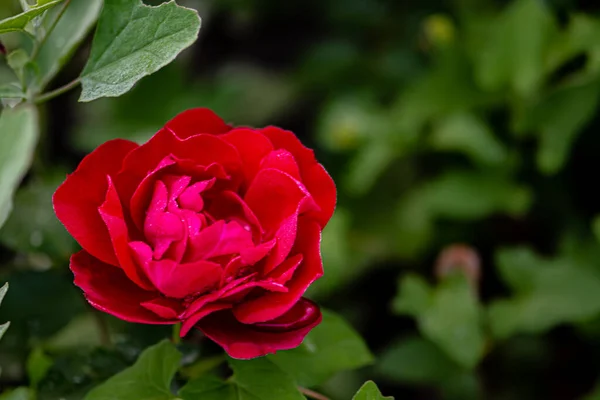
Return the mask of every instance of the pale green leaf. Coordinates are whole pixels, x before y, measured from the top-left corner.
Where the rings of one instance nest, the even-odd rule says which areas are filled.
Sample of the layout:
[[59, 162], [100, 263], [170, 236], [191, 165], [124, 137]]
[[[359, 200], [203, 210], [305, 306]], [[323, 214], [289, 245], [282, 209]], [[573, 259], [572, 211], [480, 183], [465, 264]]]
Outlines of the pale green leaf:
[[33, 19], [52, 7], [62, 2], [64, 0], [40, 0], [36, 5], [31, 7], [26, 11], [15, 16], [0, 21], [0, 34], [4, 33], [24, 30], [28, 23]]
[[39, 133], [37, 109], [33, 106], [29, 105], [20, 105], [13, 109], [5, 108], [0, 116], [0, 228], [4, 223], [12, 208], [13, 195], [21, 180], [29, 168], [37, 141]]
[[420, 337], [413, 337], [411, 338], [398, 340], [390, 345], [378, 358], [376, 366], [378, 373], [387, 379], [414, 384], [431, 384], [435, 385], [443, 383], [455, 378], [463, 370], [435, 345], [431, 342]]
[[168, 400], [176, 398], [170, 391], [171, 382], [179, 366], [181, 355], [170, 341], [165, 340], [146, 349], [140, 356], [134, 365], [115, 375], [88, 393], [84, 400], [130, 400], [134, 399], [155, 400]]
[[444, 151], [455, 151], [462, 152], [476, 162], [485, 165], [498, 165], [504, 163], [507, 157], [507, 151], [500, 141], [496, 138], [491, 130], [484, 121], [469, 113], [457, 113], [443, 119], [435, 126], [430, 139], [430, 143], [434, 149]]
[[459, 364], [466, 368], [472, 368], [477, 365], [483, 354], [485, 343], [478, 301], [468, 281], [464, 275], [447, 277], [434, 291], [431, 304], [418, 318], [420, 328], [424, 335], [435, 343]]
[[358, 368], [373, 363], [373, 357], [360, 335], [347, 323], [341, 317], [324, 309], [322, 323], [313, 329], [304, 340], [303, 344], [294, 350], [280, 351], [275, 354], [267, 356], [269, 359], [295, 378], [300, 385], [310, 387], [320, 384], [332, 375], [340, 371]]
[[0, 339], [2, 338], [5, 332], [6, 332], [10, 325], [10, 322], [7, 322], [3, 324], [0, 324]]
[[189, 46], [196, 40], [200, 27], [200, 19], [196, 11], [177, 6], [174, 1], [155, 7], [146, 6], [138, 0], [106, 0], [100, 17], [89, 60], [81, 75], [82, 91], [80, 101], [89, 101], [102, 97], [117, 97], [129, 91], [138, 80], [158, 70], [169, 63], [183, 50]]
[[508, 85], [520, 95], [527, 96], [535, 92], [541, 85], [545, 76], [545, 60], [548, 52], [548, 48], [557, 31], [556, 24], [550, 11], [544, 2], [536, 0], [517, 0], [512, 2], [500, 16], [485, 27], [487, 32], [475, 32], [486, 39], [481, 42], [482, 46], [473, 49], [473, 55], [475, 59], [475, 76], [482, 87], [492, 90], [498, 90]]
[[49, 356], [45, 354], [42, 348], [36, 347], [30, 354], [27, 360], [27, 371], [30, 382], [30, 387], [36, 387], [39, 383], [46, 375], [49, 370], [53, 364], [53, 360]]
[[354, 396], [351, 400], [393, 400], [393, 397], [384, 397], [378, 388], [376, 384], [372, 381], [367, 381], [359, 390]]
[[533, 129], [539, 133], [540, 141], [536, 159], [540, 171], [547, 174], [553, 174], [559, 171], [567, 160], [573, 143], [577, 135], [596, 114], [600, 93], [600, 83], [597, 79], [591, 82], [584, 80], [580, 82], [574, 82], [556, 89], [538, 103], [530, 113], [532, 119]]
[[417, 316], [424, 312], [431, 305], [432, 295], [432, 290], [424, 279], [417, 275], [411, 274], [405, 276], [399, 281], [398, 288], [398, 295], [392, 300], [392, 308], [396, 313]]
[[492, 333], [499, 338], [505, 338], [516, 333], [541, 333], [561, 323], [588, 321], [600, 315], [600, 278], [594, 273], [593, 268], [585, 268], [573, 259], [568, 257], [561, 257], [554, 259], [544, 259], [534, 254], [531, 250], [524, 249], [502, 250], [497, 258], [503, 280], [512, 287], [515, 293], [511, 298], [497, 300], [490, 305], [488, 313]]
[[[39, 90], [44, 89], [60, 70], [71, 58], [76, 49], [85, 38], [94, 25], [99, 15], [102, 8], [103, 0], [72, 0], [64, 14], [43, 44], [37, 56], [34, 60], [39, 67], [40, 74], [39, 85]], [[48, 29], [50, 24], [56, 19], [59, 8], [48, 11], [44, 19], [44, 27]]]
[[22, 99], [26, 97], [22, 90], [18, 83], [12, 83], [8, 84], [0, 85], [0, 99], [5, 99], [9, 98]]
[[25, 387], [20, 387], [10, 391], [0, 394], [0, 400], [35, 400], [36, 396], [35, 391], [29, 388]]

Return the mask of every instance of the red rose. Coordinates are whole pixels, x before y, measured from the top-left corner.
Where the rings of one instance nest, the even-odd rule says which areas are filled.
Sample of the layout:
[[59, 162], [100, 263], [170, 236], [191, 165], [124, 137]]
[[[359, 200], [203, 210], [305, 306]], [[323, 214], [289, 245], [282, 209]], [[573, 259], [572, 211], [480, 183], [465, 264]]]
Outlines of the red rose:
[[251, 358], [298, 346], [309, 331], [321, 321], [321, 315], [317, 305], [301, 297], [310, 284], [323, 274], [320, 252], [321, 231], [333, 213], [336, 196], [335, 185], [325, 170], [315, 159], [313, 152], [302, 145], [293, 133], [274, 127], [259, 129], [230, 127], [208, 109], [191, 109], [177, 116], [143, 145], [119, 139], [106, 142], [86, 157], [54, 194], [53, 201], [56, 215], [84, 249], [71, 257], [70, 267], [75, 276], [75, 284], [80, 287], [91, 305], [126, 321], [153, 324], [170, 324], [182, 322], [182, 337], [194, 326], [220, 345], [234, 358]]

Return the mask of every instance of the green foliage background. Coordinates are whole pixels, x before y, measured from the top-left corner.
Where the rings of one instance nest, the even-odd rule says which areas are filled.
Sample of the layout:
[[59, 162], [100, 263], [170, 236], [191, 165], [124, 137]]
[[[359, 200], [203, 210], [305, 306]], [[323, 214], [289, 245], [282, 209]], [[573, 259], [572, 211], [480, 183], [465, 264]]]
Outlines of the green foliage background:
[[[183, 0], [178, 3], [198, 10], [203, 20], [199, 41], [171, 64], [139, 82], [132, 91], [118, 98], [77, 104], [78, 90], [53, 100], [41, 109], [42, 134], [33, 165], [16, 195], [13, 212], [0, 232], [0, 281], [11, 283], [0, 309], [0, 323], [12, 321], [0, 344], [0, 387], [38, 387], [38, 399], [79, 399], [92, 388], [132, 364], [144, 348], [154, 345], [185, 365], [175, 378], [175, 385], [184, 377], [192, 380], [179, 396], [229, 396], [243, 385], [244, 367], [231, 362], [235, 380], [227, 383], [205, 372], [220, 363], [216, 349], [191, 337], [178, 354], [156, 342], [170, 335], [169, 328], [133, 325], [90, 313], [67, 268], [68, 257], [77, 248], [52, 213], [50, 197], [55, 187], [83, 156], [105, 140], [119, 137], [143, 141], [174, 115], [188, 107], [210, 107], [234, 125], [276, 125], [295, 131], [316, 153], [338, 183], [339, 197], [337, 212], [323, 235], [324, 277], [310, 289], [310, 296], [344, 317], [363, 337], [376, 358], [368, 367], [372, 356], [334, 314], [326, 314], [332, 323], [310, 338], [327, 350], [316, 362], [304, 347], [256, 362], [276, 380], [284, 370], [300, 384], [339, 399], [350, 399], [368, 378], [377, 381], [382, 393], [401, 399], [600, 399], [600, 327], [600, 196], [594, 176], [599, 167], [600, 3], [580, 0], [414, 0]], [[479, 253], [481, 278], [475, 286], [461, 274], [442, 277], [434, 273], [435, 260], [443, 248], [454, 243], [466, 243]], [[58, 87], [79, 75], [85, 64], [91, 43], [90, 37], [50, 86]], [[97, 330], [97, 317], [108, 320], [114, 346], [101, 347], [107, 333]], [[0, 18], [16, 14], [19, 2], [0, 2]], [[382, 398], [375, 387], [367, 383], [356, 399]], [[15, 78], [0, 61], [0, 84]], [[32, 389], [22, 389], [1, 399], [28, 398]], [[82, 10], [77, 21], [84, 21], [98, 10]], [[49, 65], [43, 69], [51, 80], [57, 69]], [[174, 373], [162, 378], [167, 392]], [[255, 396], [275, 396], [251, 387]], [[102, 389], [95, 389], [93, 400], [102, 398]], [[339, 334], [351, 344], [331, 340]]]

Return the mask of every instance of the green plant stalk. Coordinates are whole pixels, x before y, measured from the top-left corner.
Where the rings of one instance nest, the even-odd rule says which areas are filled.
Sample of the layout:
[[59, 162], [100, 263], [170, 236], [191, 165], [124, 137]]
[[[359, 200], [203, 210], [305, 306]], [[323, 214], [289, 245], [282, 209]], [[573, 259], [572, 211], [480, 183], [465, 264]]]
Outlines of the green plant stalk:
[[72, 0], [65, 0], [61, 8], [56, 17], [50, 26], [41, 40], [36, 43], [32, 52], [30, 56], [30, 60], [33, 61], [35, 60], [44, 44], [60, 20], [66, 11]]
[[33, 103], [40, 104], [50, 100], [74, 88], [80, 84], [80, 78], [78, 78], [73, 81], [63, 86], [52, 91], [38, 96], [33, 98]]
[[174, 325], [173, 324], [172, 339], [173, 344], [177, 345], [181, 343], [180, 330], [181, 332], [181, 323], [178, 323]]

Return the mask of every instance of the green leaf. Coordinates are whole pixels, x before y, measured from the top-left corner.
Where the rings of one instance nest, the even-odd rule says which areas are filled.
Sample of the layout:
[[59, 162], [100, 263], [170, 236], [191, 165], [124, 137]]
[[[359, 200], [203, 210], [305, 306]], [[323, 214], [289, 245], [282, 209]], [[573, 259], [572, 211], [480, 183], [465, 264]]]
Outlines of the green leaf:
[[0, 34], [4, 33], [24, 30], [29, 22], [47, 10], [62, 2], [64, 0], [40, 0], [36, 5], [31, 7], [26, 11], [15, 16], [0, 21]]
[[351, 400], [393, 400], [393, 397], [384, 397], [379, 390], [376, 384], [372, 381], [367, 381], [359, 390], [354, 396]]
[[[38, 65], [40, 73], [39, 87], [39, 91], [43, 90], [47, 85], [56, 75], [60, 70], [71, 58], [76, 49], [85, 38], [94, 25], [101, 11], [103, 2], [102, 0], [72, 0], [64, 14], [46, 39], [34, 61]], [[53, 9], [48, 12], [45, 17], [43, 23], [47, 30], [58, 15], [59, 9]]]
[[538, 131], [540, 141], [536, 159], [538, 167], [544, 174], [553, 174], [559, 171], [567, 160], [573, 143], [577, 135], [595, 115], [600, 97], [600, 80], [591, 81], [585, 80], [571, 83], [558, 88], [542, 99], [529, 113], [534, 130]]
[[171, 380], [179, 367], [181, 355], [170, 341], [165, 340], [146, 349], [140, 356], [134, 365], [117, 374], [95, 388], [86, 396], [84, 400], [129, 400], [134, 399], [157, 400], [168, 400], [176, 398], [170, 391]]
[[37, 387], [39, 383], [46, 375], [49, 370], [53, 364], [53, 360], [49, 356], [45, 354], [42, 348], [36, 347], [30, 354], [27, 360], [27, 371], [30, 382], [30, 387]]
[[20, 105], [13, 109], [5, 108], [0, 116], [0, 227], [4, 224], [12, 208], [13, 195], [21, 180], [29, 168], [37, 141], [39, 133], [37, 111], [35, 107], [30, 105]]
[[[0, 306], [2, 303], [2, 301], [8, 290], [10, 284], [6, 283], [1, 287], [0, 288]], [[6, 322], [6, 323], [0, 325], [0, 339], [1, 339], [6, 331], [9, 327], [10, 326], [10, 322]]]
[[450, 171], [425, 184], [419, 191], [420, 200], [425, 203], [432, 214], [438, 217], [446, 217], [455, 219], [474, 220], [498, 212], [503, 212], [517, 216], [523, 213], [528, 209], [532, 199], [532, 193], [525, 187], [517, 184], [507, 177], [503, 176], [494, 176], [489, 173], [462, 171]]
[[270, 400], [274, 399], [281, 400], [303, 400], [304, 396], [299, 392], [294, 379], [265, 357], [251, 360], [241, 360], [229, 359], [229, 364], [234, 373], [232, 377], [226, 381], [208, 374], [187, 384], [179, 391], [179, 396], [184, 400]]
[[534, 0], [517, 0], [512, 2], [500, 16], [485, 27], [487, 32], [473, 32], [472, 35], [478, 35], [484, 38], [478, 47], [471, 49], [475, 60], [475, 75], [481, 87], [491, 90], [498, 90], [508, 85], [519, 94], [525, 96], [533, 94], [541, 85], [545, 77], [545, 59], [548, 52], [548, 48], [556, 34], [557, 28], [549, 9], [542, 1]]
[[10, 98], [14, 98], [21, 99], [25, 98], [25, 95], [22, 90], [19, 83], [10, 83], [8, 84], [0, 85], [0, 99]]
[[432, 297], [432, 290], [425, 280], [419, 276], [412, 274], [408, 274], [399, 281], [397, 295], [392, 302], [392, 308], [396, 313], [417, 316], [424, 312], [428, 308], [431, 303]]
[[491, 130], [484, 121], [469, 113], [457, 113], [441, 120], [433, 130], [430, 142], [434, 149], [444, 151], [459, 151], [470, 157], [474, 162], [485, 165], [498, 165], [504, 163], [507, 158], [507, 152], [501, 142], [496, 138]]
[[64, 179], [64, 174], [58, 171], [39, 179], [39, 176], [24, 187], [18, 190], [14, 198], [15, 208], [0, 231], [0, 243], [24, 254], [34, 254], [42, 256], [50, 256], [52, 260], [48, 259], [49, 264], [54, 260], [65, 260], [75, 251], [74, 242], [72, 238], [54, 214], [52, 204], [52, 196], [60, 182]]
[[398, 296], [394, 299], [393, 308], [398, 313], [412, 315], [418, 319], [419, 327], [423, 334], [442, 349], [449, 356], [460, 365], [466, 368], [473, 368], [483, 355], [484, 345], [484, 338], [481, 325], [479, 304], [468, 281], [465, 276], [461, 275], [447, 277], [433, 290], [419, 277], [408, 275], [400, 283]]
[[241, 394], [236, 391], [236, 387], [232, 384], [212, 375], [206, 375], [197, 379], [191, 380], [183, 387], [181, 389], [177, 395], [184, 400], [196, 400], [200, 399], [205, 400], [229, 400], [242, 399]]
[[196, 40], [200, 27], [200, 19], [196, 11], [177, 6], [174, 1], [155, 7], [146, 6], [138, 0], [106, 0], [100, 18], [89, 60], [81, 75], [82, 91], [80, 101], [89, 101], [102, 97], [117, 97], [129, 91], [138, 80], [155, 72], [172, 61], [180, 52], [189, 46]]
[[460, 367], [435, 345], [429, 341], [419, 337], [413, 337], [406, 339], [402, 339], [392, 343], [378, 359], [376, 367], [379, 374], [386, 378], [391, 380], [415, 384], [439, 384], [450, 380], [454, 378], [463, 371]]
[[283, 400], [303, 400], [304, 396], [298, 391], [295, 380], [270, 360], [264, 357], [246, 361], [230, 359], [229, 364], [234, 373], [232, 380], [236, 386], [239, 399], [268, 400], [274, 399]]
[[497, 256], [497, 262], [502, 278], [516, 292], [512, 298], [494, 301], [489, 308], [488, 313], [492, 333], [499, 338], [506, 338], [516, 333], [541, 333], [561, 323], [588, 321], [600, 315], [600, 279], [591, 267], [582, 265], [570, 257], [561, 256], [555, 259], [545, 259], [538, 256], [528, 249], [508, 249], [500, 252]]
[[0, 400], [35, 400], [36, 396], [35, 395], [35, 391], [29, 388], [25, 387], [20, 387], [8, 392], [4, 393], [0, 395]]
[[277, 352], [276, 354], [267, 356], [269, 359], [295, 378], [300, 385], [310, 387], [318, 385], [337, 372], [361, 367], [373, 363], [373, 356], [358, 333], [340, 317], [326, 309], [323, 313], [323, 321], [307, 335], [302, 345], [295, 349]]
[[468, 281], [464, 275], [450, 276], [442, 281], [433, 294], [431, 306], [419, 317], [419, 325], [424, 335], [438, 345], [452, 358], [461, 365], [467, 368], [474, 368], [483, 355], [485, 340], [483, 333], [478, 301]]

